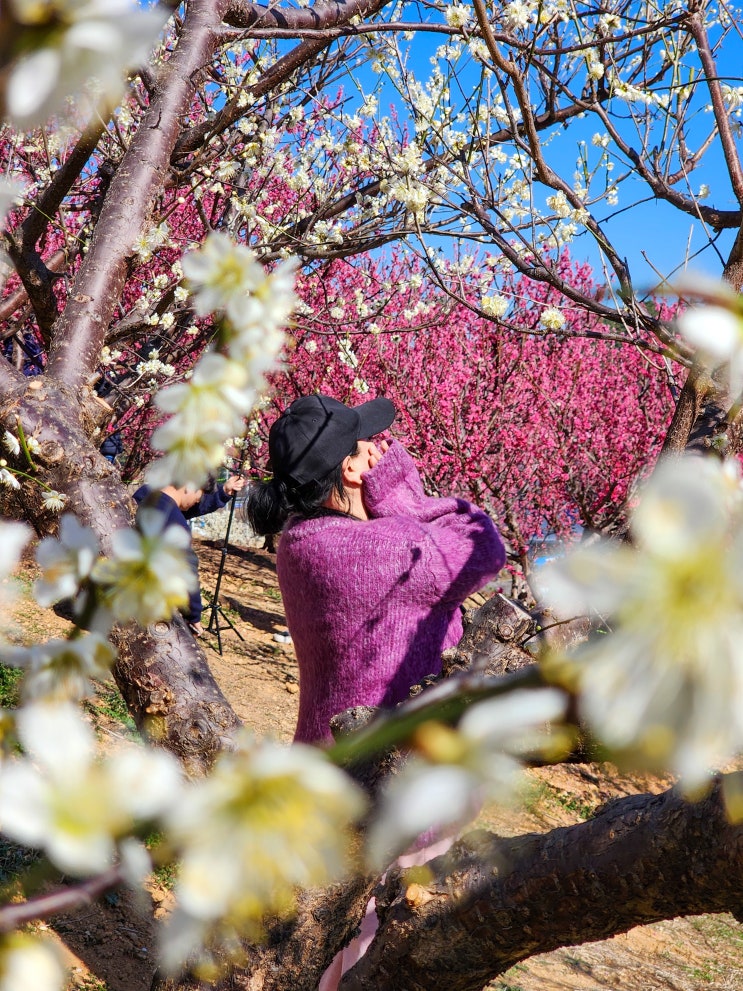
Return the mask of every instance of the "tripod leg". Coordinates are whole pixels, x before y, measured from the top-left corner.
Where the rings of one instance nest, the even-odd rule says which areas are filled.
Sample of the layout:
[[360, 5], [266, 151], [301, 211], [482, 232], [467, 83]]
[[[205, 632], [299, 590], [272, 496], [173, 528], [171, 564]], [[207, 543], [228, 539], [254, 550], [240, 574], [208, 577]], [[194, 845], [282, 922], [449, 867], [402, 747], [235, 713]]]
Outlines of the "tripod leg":
[[216, 634], [217, 639], [218, 651], [221, 657], [223, 652], [221, 636], [221, 628], [219, 622], [219, 615], [220, 610], [216, 600], [214, 600], [211, 609], [209, 623], [206, 628], [207, 632]]
[[227, 626], [237, 635], [240, 640], [244, 642], [244, 638], [233, 622], [229, 618], [224, 612], [220, 606], [217, 606], [217, 610], [219, 614], [224, 620]]

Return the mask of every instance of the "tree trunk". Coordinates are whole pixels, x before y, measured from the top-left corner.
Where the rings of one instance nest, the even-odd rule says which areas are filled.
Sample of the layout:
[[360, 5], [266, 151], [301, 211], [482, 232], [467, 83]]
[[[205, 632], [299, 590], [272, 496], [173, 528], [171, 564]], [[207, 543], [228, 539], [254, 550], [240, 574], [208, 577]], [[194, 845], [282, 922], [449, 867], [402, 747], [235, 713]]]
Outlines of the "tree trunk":
[[[204, 653], [179, 617], [171, 623], [158, 624], [146, 631], [132, 626], [115, 630], [113, 638], [120, 655], [113, 673], [137, 725], [149, 739], [175, 753], [192, 773], [204, 772], [210, 765], [218, 751], [229, 745], [229, 736], [241, 723], [212, 676]], [[68, 509], [97, 534], [104, 554], [110, 552], [113, 531], [133, 525], [133, 504], [117, 470], [97, 451], [88, 438], [91, 423], [86, 423], [85, 402], [81, 407], [76, 391], [59, 385], [45, 375], [28, 379], [20, 375], [8, 384], [0, 408], [0, 422], [15, 433], [20, 420], [26, 437], [35, 436], [41, 445], [37, 474], [45, 483], [69, 496]], [[33, 523], [39, 533], [49, 532], [57, 520], [42, 508], [38, 485], [29, 481], [22, 487], [23, 517]], [[23, 464], [19, 455], [18, 466], [28, 471], [29, 466]]]

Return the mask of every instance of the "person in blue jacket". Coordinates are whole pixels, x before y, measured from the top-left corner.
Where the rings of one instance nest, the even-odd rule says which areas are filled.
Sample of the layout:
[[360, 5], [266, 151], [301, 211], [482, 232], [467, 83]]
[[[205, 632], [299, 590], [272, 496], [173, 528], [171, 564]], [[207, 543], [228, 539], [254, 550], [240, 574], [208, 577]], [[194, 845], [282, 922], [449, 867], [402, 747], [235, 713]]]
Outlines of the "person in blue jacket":
[[[242, 476], [232, 475], [222, 484], [216, 484], [206, 489], [197, 489], [177, 488], [171, 485], [165, 486], [160, 490], [154, 490], [146, 485], [141, 486], [132, 496], [138, 505], [137, 513], [145, 506], [159, 510], [166, 516], [166, 526], [173, 524], [181, 526], [191, 537], [190, 519], [208, 514], [226, 506], [231, 498], [244, 487], [245, 480]], [[203, 631], [201, 620], [203, 608], [198, 580], [198, 559], [190, 543], [188, 557], [190, 566], [197, 579], [196, 589], [190, 594], [188, 608], [181, 610], [194, 636], [200, 636]]]

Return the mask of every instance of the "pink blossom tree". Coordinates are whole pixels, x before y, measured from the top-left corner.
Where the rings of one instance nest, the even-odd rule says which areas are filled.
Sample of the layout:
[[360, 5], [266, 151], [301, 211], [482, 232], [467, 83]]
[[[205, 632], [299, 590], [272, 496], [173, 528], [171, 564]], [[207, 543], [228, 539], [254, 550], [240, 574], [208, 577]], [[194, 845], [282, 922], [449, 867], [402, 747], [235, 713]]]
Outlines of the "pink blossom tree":
[[[673, 409], [677, 375], [649, 334], [633, 337], [568, 304], [554, 288], [514, 274], [487, 287], [470, 278], [461, 286], [471, 308], [431, 288], [422, 293], [421, 267], [397, 258], [391, 267], [374, 264], [360, 272], [356, 264], [335, 261], [319, 279], [306, 279], [303, 296], [315, 318], [298, 322], [286, 372], [273, 378], [274, 393], [270, 409], [262, 414], [261, 436], [277, 411], [300, 394], [318, 390], [354, 403], [376, 393], [391, 398], [399, 410], [393, 432], [416, 456], [431, 493], [454, 492], [489, 508], [511, 543], [514, 561], [528, 572], [528, 548], [547, 533], [564, 539], [579, 525], [597, 531], [610, 531], [620, 524], [630, 488], [660, 451]], [[564, 252], [556, 268], [562, 278], [588, 296], [598, 291], [588, 266], [574, 264]], [[497, 292], [507, 308], [498, 320], [478, 311], [486, 289]], [[363, 321], [347, 317], [348, 303], [361, 295], [370, 313]], [[381, 287], [384, 282], [400, 287], [388, 300]], [[265, 462], [265, 448], [254, 455], [256, 468]], [[385, 306], [375, 307], [375, 290], [381, 293]]]

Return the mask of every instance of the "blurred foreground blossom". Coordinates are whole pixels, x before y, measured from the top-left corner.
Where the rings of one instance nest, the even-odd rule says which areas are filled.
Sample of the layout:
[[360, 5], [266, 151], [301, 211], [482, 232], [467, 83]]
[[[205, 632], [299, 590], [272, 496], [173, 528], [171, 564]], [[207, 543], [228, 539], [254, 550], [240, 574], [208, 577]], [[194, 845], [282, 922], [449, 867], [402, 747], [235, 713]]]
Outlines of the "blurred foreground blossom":
[[244, 366], [216, 352], [207, 352], [199, 361], [189, 382], [174, 385], [157, 393], [156, 402], [160, 409], [173, 415], [152, 434], [152, 445], [167, 453], [147, 469], [147, 480], [150, 485], [161, 487], [166, 484], [200, 486], [207, 474], [224, 460], [224, 440], [243, 431], [243, 417], [251, 410], [257, 394], [250, 386], [248, 372]]
[[24, 524], [0, 519], [0, 545], [2, 552], [0, 559], [0, 631], [6, 630], [9, 623], [8, 618], [15, 593], [15, 588], [12, 582], [8, 580], [18, 564], [23, 550], [30, 538], [32, 533], [31, 529]]
[[163, 12], [155, 8], [148, 9], [130, 0], [9, 0], [10, 15], [7, 21], [16, 36], [22, 55], [10, 63], [5, 89], [6, 112], [13, 124], [24, 129], [43, 124], [50, 115], [63, 109], [67, 97], [81, 94], [90, 80], [94, 78], [99, 91], [108, 101], [117, 100], [123, 89], [125, 70], [138, 64], [154, 46], [166, 18]]
[[45, 537], [40, 543], [36, 552], [36, 559], [43, 573], [34, 586], [34, 595], [40, 605], [47, 607], [63, 599], [74, 599], [78, 594], [81, 584], [90, 577], [93, 566], [99, 554], [99, 542], [91, 530], [81, 525], [73, 515], [65, 514], [60, 521], [59, 538]]
[[32, 532], [30, 528], [24, 524], [0, 519], [0, 544], [4, 550], [0, 556], [0, 580], [7, 578], [14, 570], [18, 564], [23, 550], [30, 538]]
[[0, 224], [4, 221], [6, 216], [13, 206], [17, 205], [23, 201], [23, 188], [19, 182], [7, 179], [6, 177], [0, 176]]
[[359, 788], [318, 750], [300, 745], [288, 747], [268, 742], [255, 742], [248, 733], [241, 735], [236, 752], [222, 754], [209, 778], [193, 783], [180, 803], [172, 808], [167, 824], [169, 840], [173, 842], [180, 862], [176, 892], [177, 907], [164, 934], [161, 960], [168, 972], [176, 971], [201, 948], [228, 947], [238, 934], [258, 937], [264, 913], [286, 913], [293, 908], [297, 888], [322, 884], [339, 877], [346, 867], [348, 827], [363, 811], [364, 801]]
[[118, 840], [128, 837], [136, 826], [156, 819], [176, 802], [181, 788], [181, 769], [174, 757], [162, 751], [133, 745], [102, 758], [97, 758], [95, 734], [74, 705], [29, 705], [18, 711], [16, 728], [26, 754], [5, 761], [0, 767], [0, 829], [8, 836], [27, 845], [42, 848], [59, 869], [77, 876], [101, 872], [114, 861]]
[[581, 715], [592, 731], [618, 757], [625, 755], [653, 769], [678, 773], [688, 794], [700, 790], [709, 779], [709, 768], [732, 757], [743, 744], [743, 501], [739, 464], [710, 458], [689, 457], [660, 463], [645, 489], [631, 523], [636, 546], [605, 543], [578, 550], [542, 570], [543, 597], [563, 616], [595, 611], [611, 629], [580, 647], [572, 655], [551, 661], [554, 676], [577, 690]]
[[692, 304], [676, 320], [679, 332], [707, 358], [715, 363], [726, 362], [729, 368], [731, 390], [736, 397], [743, 388], [743, 299], [729, 284], [700, 274], [689, 273], [674, 283], [672, 290], [680, 295], [699, 299], [701, 305]]
[[414, 739], [420, 756], [413, 758], [390, 782], [385, 791], [379, 814], [370, 828], [368, 839], [368, 858], [371, 866], [380, 869], [386, 866], [420, 835], [428, 831], [460, 826], [475, 816], [482, 799], [506, 802], [515, 798], [522, 768], [519, 756], [537, 751], [556, 742], [545, 735], [545, 725], [564, 716], [566, 698], [560, 690], [541, 689], [534, 691], [518, 691], [473, 705], [463, 717], [456, 731], [436, 723], [424, 724]]
[[107, 680], [110, 676], [112, 667], [117, 652], [105, 637], [97, 633], [89, 633], [69, 640], [55, 639], [26, 648], [9, 651], [3, 655], [4, 662], [10, 665], [23, 668], [26, 672], [22, 687], [22, 697], [26, 701], [43, 699], [49, 701], [78, 701], [90, 695], [93, 689], [90, 679]]
[[115, 618], [125, 622], [133, 619], [143, 626], [162, 620], [169, 621], [175, 610], [187, 604], [189, 592], [197, 587], [196, 580], [188, 561], [189, 534], [178, 525], [165, 526], [165, 515], [154, 509], [144, 508], [138, 515], [139, 530], [122, 528], [112, 535], [112, 552], [110, 558], [98, 560], [93, 570], [93, 579], [107, 588], [107, 602]]
[[224, 233], [211, 232], [201, 247], [185, 255], [182, 261], [183, 270], [190, 286], [196, 312], [202, 316], [212, 313], [223, 313], [233, 325], [239, 327], [252, 322], [251, 305], [251, 295], [266, 281], [266, 273], [252, 250], [244, 245], [234, 242]]
[[27, 934], [14, 933], [0, 936], [0, 991], [62, 991], [66, 984], [66, 974], [59, 951], [50, 940], [38, 938]]

